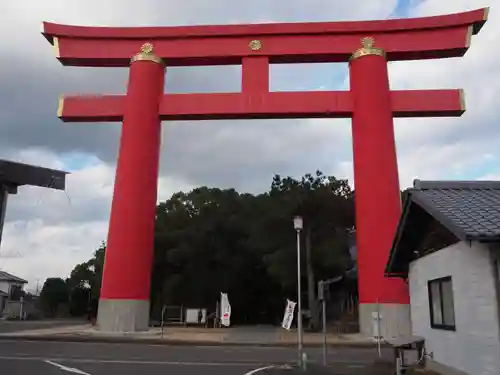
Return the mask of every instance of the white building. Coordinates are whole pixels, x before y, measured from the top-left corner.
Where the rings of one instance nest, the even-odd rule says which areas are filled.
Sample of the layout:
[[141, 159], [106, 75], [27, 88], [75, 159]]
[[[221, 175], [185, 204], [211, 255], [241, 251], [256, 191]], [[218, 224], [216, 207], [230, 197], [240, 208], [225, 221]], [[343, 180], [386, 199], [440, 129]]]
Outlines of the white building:
[[3, 271], [0, 271], [0, 312], [2, 312], [7, 300], [12, 296], [16, 289], [20, 290], [22, 291], [27, 281], [18, 277]]
[[428, 367], [446, 375], [500, 375], [500, 182], [479, 181], [469, 182], [427, 182], [416, 180], [413, 188], [405, 190], [402, 215], [396, 233], [386, 271], [388, 276], [405, 278], [409, 283], [410, 290], [412, 334], [426, 338], [426, 350], [433, 354], [433, 359], [428, 361]]

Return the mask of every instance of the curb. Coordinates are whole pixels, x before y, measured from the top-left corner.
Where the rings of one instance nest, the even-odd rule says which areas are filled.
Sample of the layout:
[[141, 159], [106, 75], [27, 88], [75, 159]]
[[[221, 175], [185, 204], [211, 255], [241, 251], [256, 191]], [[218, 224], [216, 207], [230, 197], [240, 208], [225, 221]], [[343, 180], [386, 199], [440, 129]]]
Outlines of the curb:
[[[209, 341], [173, 340], [157, 338], [140, 338], [140, 339], [128, 337], [108, 337], [69, 335], [40, 335], [36, 336], [30, 335], [6, 335], [0, 335], [0, 341], [13, 340], [20, 341], [51, 342], [99, 343], [141, 344], [172, 346], [208, 346], [221, 347], [226, 346], [255, 347], [281, 347], [285, 348], [290, 347], [296, 347], [297, 343], [281, 343], [241, 342], [219, 341], [221, 342]], [[348, 348], [376, 348], [376, 343], [368, 342], [338, 342], [336, 343], [328, 343], [327, 347]], [[315, 348], [323, 347], [323, 343], [304, 343], [304, 347]], [[389, 347], [391, 346], [383, 342], [380, 347]]]

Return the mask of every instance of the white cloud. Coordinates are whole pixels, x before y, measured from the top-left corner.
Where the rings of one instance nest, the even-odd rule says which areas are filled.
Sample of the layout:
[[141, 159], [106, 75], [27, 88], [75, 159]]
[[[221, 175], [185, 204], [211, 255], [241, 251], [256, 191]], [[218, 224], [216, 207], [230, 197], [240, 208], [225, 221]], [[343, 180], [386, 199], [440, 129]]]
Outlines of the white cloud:
[[[435, 180], [440, 179], [462, 179], [477, 175], [476, 171], [493, 158], [500, 158], [500, 129], [497, 125], [500, 116], [496, 99], [500, 90], [500, 51], [491, 48], [500, 37], [500, 29], [494, 26], [500, 21], [500, 14], [497, 9], [500, 1], [496, 0], [487, 1], [467, 0], [460, 1], [426, 0], [419, 3], [410, 13], [412, 17], [444, 14], [469, 10], [489, 6], [493, 7], [488, 21], [480, 33], [473, 37], [470, 49], [463, 58], [400, 62], [389, 63], [389, 72], [392, 89], [431, 89], [464, 88], [467, 110], [461, 118], [395, 119], [395, 128], [400, 180], [402, 189], [411, 186], [415, 178]], [[341, 129], [329, 130], [323, 129], [325, 139], [336, 137], [336, 144], [343, 144], [341, 154], [345, 157], [333, 165], [330, 171], [341, 177], [348, 177], [353, 182], [353, 169], [351, 147], [351, 134], [347, 126]], [[500, 175], [500, 165], [497, 171], [489, 174], [490, 177]]]
[[[6, 219], [0, 251], [0, 269], [4, 269], [28, 280], [31, 288], [39, 280], [43, 281], [49, 276], [67, 276], [75, 264], [89, 259], [94, 251], [107, 236], [108, 222], [115, 171], [113, 166], [100, 162], [68, 175], [66, 192], [34, 187], [20, 187], [17, 195], [9, 195]], [[39, 149], [35, 150], [23, 150], [18, 157], [12, 156], [12, 160], [41, 165], [54, 168], [64, 168], [63, 162], [50, 152]], [[175, 181], [166, 176], [159, 179], [158, 190], [158, 200], [165, 200], [176, 191], [193, 189], [192, 187], [179, 180]]]
[[47, 277], [61, 276], [66, 277], [76, 263], [88, 260], [93, 252], [105, 236], [107, 231], [107, 223], [103, 221], [90, 221], [82, 223], [68, 223], [56, 225], [48, 225], [41, 219], [29, 219], [31, 220], [9, 222], [5, 225], [0, 256], [0, 268], [7, 270], [12, 273], [29, 281], [30, 290], [34, 287], [39, 280], [42, 284]]
[[493, 7], [488, 21], [479, 35], [473, 37], [470, 49], [463, 58], [405, 62], [397, 62], [390, 64], [391, 88], [400, 89], [464, 88], [467, 110], [461, 118], [427, 119], [396, 119], [396, 132], [401, 182], [403, 187], [411, 185], [413, 178], [429, 179], [458, 178], [472, 174], [486, 159], [486, 155], [497, 155], [500, 148], [500, 130], [497, 126], [499, 115], [497, 99], [500, 88], [500, 67], [497, 62], [500, 58], [500, 52], [491, 47], [500, 37], [500, 29], [494, 26], [500, 21], [498, 10], [499, 0], [463, 0], [459, 1], [427, 0], [418, 3], [410, 16], [428, 16], [475, 9], [487, 6]]

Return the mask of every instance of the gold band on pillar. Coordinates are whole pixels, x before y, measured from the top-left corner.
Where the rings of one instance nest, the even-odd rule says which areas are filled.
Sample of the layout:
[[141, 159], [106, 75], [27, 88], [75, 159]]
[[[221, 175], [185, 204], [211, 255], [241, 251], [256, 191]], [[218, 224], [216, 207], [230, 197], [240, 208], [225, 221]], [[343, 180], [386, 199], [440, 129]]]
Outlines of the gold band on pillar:
[[149, 43], [146, 43], [142, 45], [139, 53], [132, 57], [130, 63], [132, 63], [136, 61], [151, 61], [160, 64], [164, 65], [164, 61], [158, 56], [154, 53], [154, 49], [153, 44]]
[[374, 47], [375, 42], [374, 38], [368, 37], [364, 38], [362, 38], [361, 41], [362, 47], [356, 50], [352, 55], [349, 60], [349, 62], [358, 58], [369, 55], [383, 56], [384, 57], [386, 56], [385, 51], [381, 48]]
[[64, 96], [60, 96], [58, 103], [57, 116], [59, 118], [61, 118], [63, 114], [64, 108], [64, 103], [65, 99]]

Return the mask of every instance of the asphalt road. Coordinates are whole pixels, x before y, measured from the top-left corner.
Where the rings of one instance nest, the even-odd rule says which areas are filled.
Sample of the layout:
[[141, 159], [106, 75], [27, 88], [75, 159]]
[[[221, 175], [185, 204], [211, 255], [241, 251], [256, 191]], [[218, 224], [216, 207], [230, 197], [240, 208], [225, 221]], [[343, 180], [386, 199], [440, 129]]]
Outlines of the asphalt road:
[[[177, 375], [244, 375], [258, 368], [273, 365], [293, 364], [297, 361], [296, 351], [292, 348], [239, 347], [170, 346], [158, 345], [81, 343], [2, 340], [0, 344], [0, 365], [1, 373], [31, 375], [69, 375], [73, 373], [84, 375], [158, 375], [170, 374]], [[361, 348], [329, 348], [328, 362], [333, 374], [364, 374], [377, 355], [375, 349]], [[306, 349], [311, 360], [321, 364], [322, 353], [321, 349]], [[383, 356], [389, 356], [390, 352], [385, 351]]]
[[65, 320], [51, 320], [17, 321], [14, 320], [10, 321], [0, 321], [0, 333], [9, 333], [19, 331], [41, 329], [52, 328], [57, 327], [68, 326], [72, 326], [82, 324], [86, 324], [87, 322], [83, 320], [71, 319], [67, 319]]

